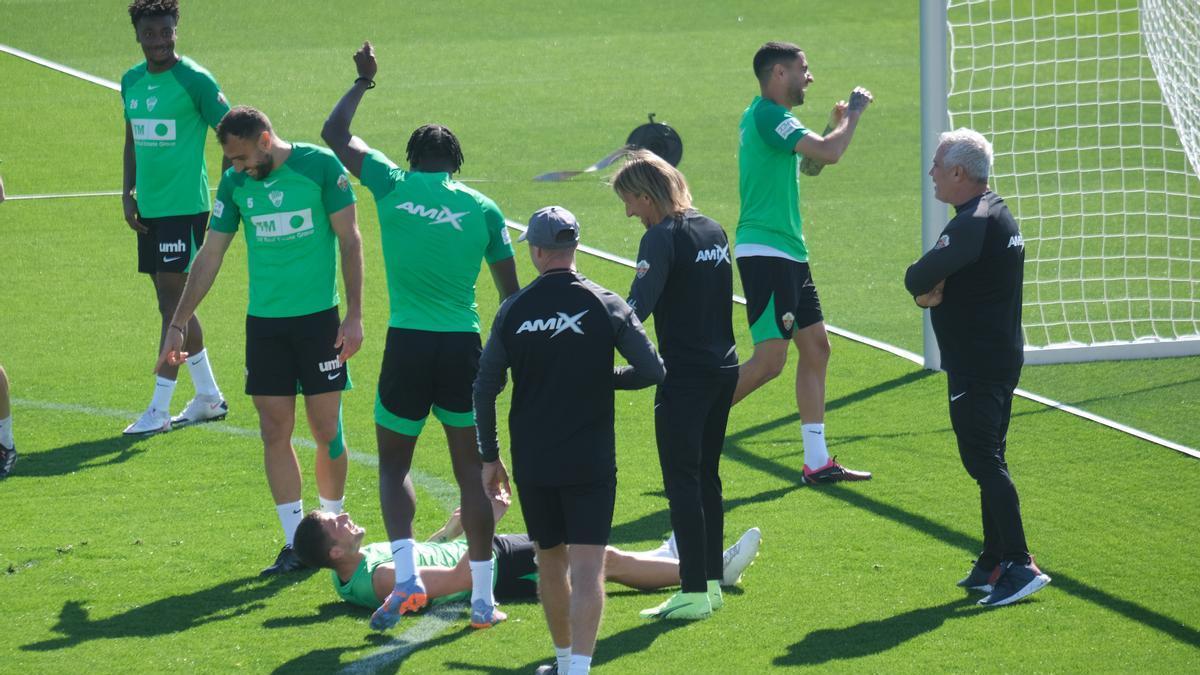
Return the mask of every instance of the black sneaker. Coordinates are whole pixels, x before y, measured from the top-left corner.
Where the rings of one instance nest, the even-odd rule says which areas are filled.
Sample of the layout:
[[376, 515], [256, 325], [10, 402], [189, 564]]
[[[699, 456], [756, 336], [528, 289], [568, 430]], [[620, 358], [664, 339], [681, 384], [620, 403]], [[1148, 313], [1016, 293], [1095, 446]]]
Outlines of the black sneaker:
[[986, 597], [980, 600], [978, 604], [989, 607], [998, 607], [1014, 603], [1030, 595], [1048, 584], [1052, 579], [1045, 574], [1031, 561], [1028, 565], [1021, 565], [1014, 562], [1007, 562], [1002, 564], [999, 578], [995, 582], [992, 592]]
[[535, 675], [558, 675], [559, 672], [557, 662], [556, 660], [554, 663], [540, 666], [535, 670]]
[[806, 465], [803, 470], [803, 483], [811, 485], [844, 481], [859, 481], [870, 480], [873, 475], [869, 472], [852, 470], [837, 464], [836, 457], [830, 459], [828, 463], [819, 469], [813, 470]]
[[1001, 565], [987, 566], [981, 566], [981, 561], [977, 560], [974, 565], [968, 576], [958, 581], [957, 586], [971, 590], [981, 591], [989, 594], [993, 591], [993, 586], [1000, 575], [1001, 569]]
[[285, 545], [279, 553], [274, 563], [260, 572], [260, 576], [264, 577], [269, 576], [288, 573], [304, 569], [307, 567], [301, 560], [290, 545]]
[[0, 445], [0, 479], [6, 478], [12, 470], [17, 460], [18, 454], [14, 447], [5, 449], [3, 445]]

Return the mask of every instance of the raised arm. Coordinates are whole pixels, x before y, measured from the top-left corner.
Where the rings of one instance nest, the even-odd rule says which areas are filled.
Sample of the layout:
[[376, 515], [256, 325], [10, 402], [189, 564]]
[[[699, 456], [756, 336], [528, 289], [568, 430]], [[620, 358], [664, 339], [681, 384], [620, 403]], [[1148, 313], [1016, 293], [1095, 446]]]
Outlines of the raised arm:
[[358, 76], [351, 87], [334, 107], [322, 130], [322, 139], [351, 173], [356, 177], [361, 178], [363, 159], [371, 149], [362, 139], [352, 135], [350, 128], [351, 123], [364, 93], [375, 86], [374, 79], [377, 72], [377, 64], [371, 43], [367, 41], [354, 55]]
[[845, 152], [854, 134], [860, 117], [867, 107], [873, 100], [871, 93], [862, 87], [856, 87], [851, 93], [849, 103], [838, 102], [831, 114], [830, 124], [826, 129], [826, 134], [820, 135], [813, 133], [806, 134], [797, 142], [794, 151], [810, 160], [808, 173], [812, 171], [812, 161], [825, 165], [837, 163]]
[[362, 242], [356, 219], [356, 206], [352, 203], [329, 216], [331, 226], [338, 238], [343, 278], [346, 291], [346, 314], [339, 329], [335, 348], [340, 348], [340, 360], [345, 364], [359, 349], [363, 340], [362, 307], [363, 267]]

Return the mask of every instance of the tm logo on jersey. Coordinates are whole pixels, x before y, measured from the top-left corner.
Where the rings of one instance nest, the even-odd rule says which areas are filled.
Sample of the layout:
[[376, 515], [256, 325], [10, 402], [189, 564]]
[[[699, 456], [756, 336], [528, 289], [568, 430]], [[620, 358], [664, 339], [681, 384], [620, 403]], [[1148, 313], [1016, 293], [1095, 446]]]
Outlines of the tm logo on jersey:
[[311, 208], [302, 210], [255, 216], [251, 216], [251, 223], [254, 225], [258, 241], [284, 241], [309, 236], [315, 232]]
[[732, 264], [729, 257], [729, 249], [728, 245], [723, 246], [714, 244], [712, 248], [698, 251], [695, 261], [696, 263], [713, 261], [715, 267], [720, 265], [723, 262]]
[[585, 333], [578, 323], [589, 310], [585, 310], [572, 316], [564, 312], [556, 312], [557, 317], [524, 321], [517, 330], [516, 334], [527, 332], [540, 332], [553, 330], [552, 338], [568, 330], [581, 335]]
[[133, 134], [134, 140], [138, 142], [176, 142], [176, 121], [172, 119], [131, 119], [130, 123]]
[[448, 224], [458, 231], [463, 231], [460, 219], [469, 212], [452, 212], [444, 206], [434, 208], [415, 204], [409, 200], [396, 206], [395, 208], [405, 211], [413, 215], [430, 219], [430, 224]]

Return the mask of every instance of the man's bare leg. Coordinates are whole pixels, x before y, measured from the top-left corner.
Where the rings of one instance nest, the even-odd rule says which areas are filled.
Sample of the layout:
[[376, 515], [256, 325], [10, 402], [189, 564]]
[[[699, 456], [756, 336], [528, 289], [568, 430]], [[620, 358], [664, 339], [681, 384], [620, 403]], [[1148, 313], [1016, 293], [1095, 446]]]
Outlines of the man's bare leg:
[[732, 404], [736, 404], [755, 390], [779, 375], [786, 363], [789, 341], [783, 338], [766, 340], [755, 345], [753, 353], [750, 359], [740, 365], [738, 382], [735, 391]]

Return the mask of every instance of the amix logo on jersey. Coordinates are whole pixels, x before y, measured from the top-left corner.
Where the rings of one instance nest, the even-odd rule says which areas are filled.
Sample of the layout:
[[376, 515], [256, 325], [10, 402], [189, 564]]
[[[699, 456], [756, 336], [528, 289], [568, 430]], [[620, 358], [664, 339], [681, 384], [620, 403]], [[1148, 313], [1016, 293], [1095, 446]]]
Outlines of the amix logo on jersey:
[[524, 321], [516, 331], [516, 335], [525, 332], [533, 332], [554, 331], [550, 337], [553, 338], [567, 330], [583, 335], [585, 331], [577, 324], [589, 310], [585, 310], [572, 316], [564, 312], [556, 312], [557, 316], [550, 318]]
[[172, 119], [131, 119], [130, 123], [133, 134], [134, 140], [138, 142], [176, 142], [176, 121]]
[[696, 258], [694, 262], [715, 262], [714, 266], [718, 266], [723, 262], [730, 263], [728, 246], [722, 246], [714, 244], [712, 248], [698, 251]]
[[1017, 234], [1010, 237], [1008, 243], [1007, 248], [1019, 247], [1023, 248], [1024, 244], [1023, 240], [1023, 236], [1021, 234]]
[[187, 251], [187, 244], [181, 239], [174, 242], [161, 242], [159, 245], [159, 249], [160, 253], [182, 253]]
[[314, 227], [311, 207], [299, 211], [283, 212], [272, 214], [252, 216], [251, 221], [255, 228], [258, 241], [283, 241], [308, 236], [314, 233]]
[[403, 210], [413, 215], [430, 219], [430, 224], [448, 224], [458, 231], [464, 231], [459, 220], [469, 212], [452, 212], [444, 206], [434, 208], [415, 204], [409, 200], [396, 206], [396, 209]]

